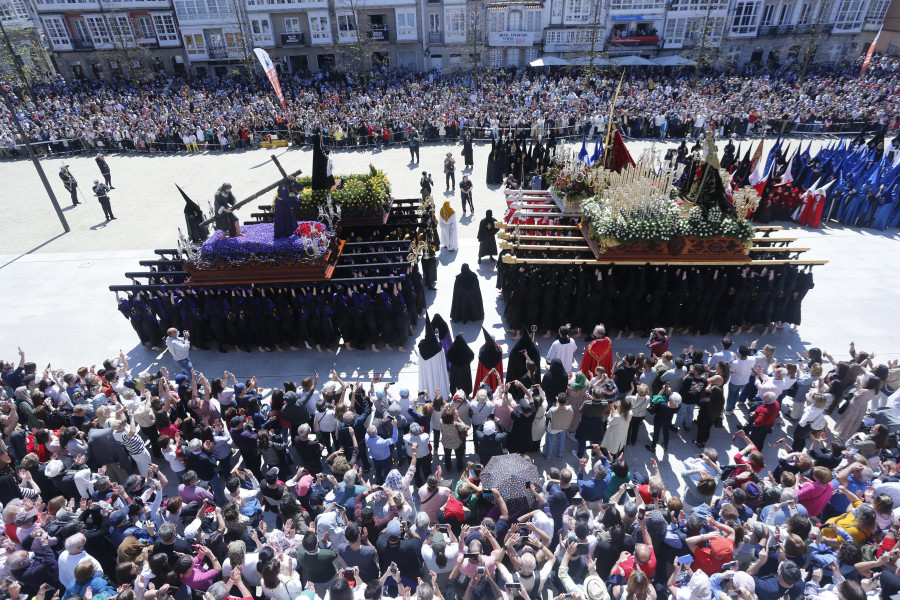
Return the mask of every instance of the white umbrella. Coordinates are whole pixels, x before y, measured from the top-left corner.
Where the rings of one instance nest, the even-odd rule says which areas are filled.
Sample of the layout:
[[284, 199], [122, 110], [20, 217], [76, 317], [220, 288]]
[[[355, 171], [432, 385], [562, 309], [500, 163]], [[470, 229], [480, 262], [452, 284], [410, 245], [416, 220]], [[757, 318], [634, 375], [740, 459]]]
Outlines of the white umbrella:
[[612, 59], [613, 64], [616, 64], [622, 66], [656, 66], [656, 64], [645, 58], [639, 56], [635, 56], [625, 56]]
[[659, 66], [691, 66], [695, 65], [695, 62], [689, 59], [676, 55], [669, 55], [652, 59], [653, 63]]
[[557, 66], [566, 66], [570, 65], [570, 62], [564, 59], [552, 56], [546, 56], [534, 60], [529, 63], [529, 66], [534, 67]]

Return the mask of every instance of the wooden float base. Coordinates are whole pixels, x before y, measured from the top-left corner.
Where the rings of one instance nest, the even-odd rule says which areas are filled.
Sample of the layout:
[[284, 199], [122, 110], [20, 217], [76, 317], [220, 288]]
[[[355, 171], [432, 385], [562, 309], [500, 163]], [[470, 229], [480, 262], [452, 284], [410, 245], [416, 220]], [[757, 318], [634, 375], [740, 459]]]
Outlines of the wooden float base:
[[602, 249], [591, 236], [587, 223], [581, 222], [579, 227], [584, 238], [598, 261], [613, 262], [628, 262], [637, 263], [663, 260], [667, 257], [688, 259], [697, 263], [722, 264], [733, 264], [750, 263], [751, 259], [742, 243], [734, 238], [713, 237], [709, 238], [693, 237], [682, 237], [666, 242], [639, 241]]
[[191, 273], [185, 284], [189, 286], [210, 286], [231, 285], [299, 283], [328, 280], [332, 278], [345, 244], [345, 240], [339, 240], [336, 246], [332, 248], [324, 261], [307, 265], [265, 265], [218, 269], [196, 269], [187, 264], [185, 269]]

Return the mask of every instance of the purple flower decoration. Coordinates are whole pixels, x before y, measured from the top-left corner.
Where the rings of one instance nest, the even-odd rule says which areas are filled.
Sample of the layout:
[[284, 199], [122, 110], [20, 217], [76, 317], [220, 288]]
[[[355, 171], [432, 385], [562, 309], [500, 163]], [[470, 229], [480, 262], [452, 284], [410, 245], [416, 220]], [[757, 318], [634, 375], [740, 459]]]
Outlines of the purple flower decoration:
[[[201, 261], [210, 263], [222, 261], [231, 262], [246, 260], [252, 256], [264, 260], [307, 259], [326, 253], [330, 241], [331, 233], [325, 232], [326, 239], [324, 243], [318, 236], [306, 238], [301, 238], [296, 235], [280, 239], [274, 239], [274, 223], [260, 223], [241, 226], [241, 232], [245, 235], [235, 238], [223, 237], [223, 231], [215, 231], [201, 246]], [[298, 226], [306, 222], [301, 221]], [[310, 222], [311, 225], [319, 222]]]

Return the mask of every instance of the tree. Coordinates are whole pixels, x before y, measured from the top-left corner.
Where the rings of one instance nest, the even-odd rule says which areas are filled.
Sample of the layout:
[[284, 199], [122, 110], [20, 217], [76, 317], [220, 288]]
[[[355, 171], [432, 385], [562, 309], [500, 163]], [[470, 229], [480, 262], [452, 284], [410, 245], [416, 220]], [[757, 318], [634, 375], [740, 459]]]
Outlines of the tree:
[[592, 78], [596, 77], [600, 69], [598, 62], [609, 57], [605, 50], [606, 42], [605, 38], [606, 34], [605, 24], [607, 20], [605, 12], [610, 3], [599, 0], [589, 0], [590, 10], [588, 16], [590, 28], [587, 34], [587, 38], [584, 42], [585, 48], [584, 52], [586, 65], [584, 69], [585, 76]]
[[375, 56], [387, 52], [390, 34], [387, 28], [373, 27], [369, 24], [363, 24], [363, 20], [368, 20], [368, 15], [362, 12], [366, 7], [366, 0], [337, 0], [336, 6], [339, 53], [346, 72], [353, 73], [361, 84], [365, 85], [372, 76], [372, 69], [380, 65], [372, 64]]
[[32, 26], [25, 26], [24, 22], [20, 24], [4, 24], [5, 39], [0, 40], [0, 73], [3, 79], [11, 83], [16, 87], [26, 89], [35, 83], [45, 81], [47, 72], [51, 71], [50, 63], [46, 53], [39, 40], [36, 28]]
[[486, 46], [485, 37], [486, 29], [484, 11], [484, 3], [480, 0], [467, 0], [466, 9], [466, 52], [473, 79], [473, 86], [477, 91], [479, 70], [483, 65], [484, 55]]
[[106, 13], [112, 48], [103, 51], [103, 57], [112, 65], [114, 63], [123, 78], [134, 81], [144, 80], [152, 77], [152, 70], [149, 65], [153, 57], [153, 52], [147, 44], [138, 41], [141, 35], [141, 30], [136, 18], [125, 12]]
[[716, 0], [707, 0], [706, 14], [698, 20], [693, 22], [694, 30], [689, 43], [686, 39], [684, 46], [690, 49], [692, 57], [699, 69], [707, 67], [717, 62], [721, 50], [722, 28], [725, 19], [718, 17], [713, 17], [712, 13], [716, 7]]
[[798, 60], [800, 64], [799, 84], [803, 85], [809, 64], [814, 59], [819, 47], [822, 38], [830, 34], [832, 26], [827, 23], [828, 17], [827, 13], [830, 3], [824, 0], [817, 0], [811, 6], [811, 13], [808, 17], [808, 23], [798, 24], [795, 39], [799, 48]]

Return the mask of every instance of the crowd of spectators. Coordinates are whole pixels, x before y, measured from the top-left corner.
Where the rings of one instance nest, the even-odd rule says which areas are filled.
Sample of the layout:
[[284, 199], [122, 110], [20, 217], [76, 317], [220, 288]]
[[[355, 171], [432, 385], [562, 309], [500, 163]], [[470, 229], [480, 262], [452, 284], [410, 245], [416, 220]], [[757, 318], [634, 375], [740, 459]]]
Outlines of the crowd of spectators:
[[[546, 375], [540, 379], [530, 362], [525, 377], [490, 388], [490, 373], [472, 395], [413, 392], [388, 383], [343, 382], [334, 370], [323, 385], [317, 375], [265, 391], [254, 377], [241, 381], [229, 371], [211, 380], [191, 368], [173, 377], [166, 371], [133, 373], [124, 354], [69, 372], [48, 367], [41, 372], [20, 348], [18, 361], [2, 363], [0, 494], [4, 530], [0, 544], [0, 595], [3, 599], [254, 600], [419, 598], [628, 600], [835, 599], [893, 598], [900, 590], [900, 474], [895, 436], [880, 421], [900, 405], [900, 366], [851, 347], [849, 360], [837, 361], [818, 348], [785, 360], [772, 345], [733, 348], [730, 338], [708, 351], [688, 347], [674, 357], [666, 331], [657, 332], [646, 354], [617, 356], [612, 370], [580, 371], [576, 340], [566, 336], [554, 342]], [[533, 459], [541, 450], [552, 466], [514, 492], [487, 489], [482, 480], [493, 458], [511, 452]], [[712, 427], [726, 427], [742, 443], [731, 461], [708, 441]], [[677, 438], [662, 473], [654, 455], [660, 436], [667, 451], [671, 433]], [[649, 469], [633, 458], [644, 437], [651, 439]], [[772, 430], [784, 427], [789, 434], [773, 443], [778, 457], [765, 443]], [[575, 464], [563, 452], [568, 432], [575, 441]]]
[[[330, 144], [349, 148], [407, 144], [414, 131], [425, 140], [480, 140], [524, 132], [534, 138], [566, 139], [603, 131], [620, 74], [611, 70], [592, 77], [570, 70], [507, 69], [462, 74], [381, 72], [361, 86], [352, 76], [337, 74], [285, 75], [280, 79], [287, 103], [287, 116], [264, 78], [156, 78], [136, 85], [125, 80], [65, 81], [58, 77], [32, 85], [33, 99], [21, 88], [14, 97], [16, 117], [40, 153], [109, 152], [188, 152], [250, 148], [270, 136], [291, 139], [296, 145], [309, 144], [315, 130], [322, 130]], [[860, 77], [858, 62], [849, 66], [812, 65], [802, 77], [797, 69], [748, 67], [742, 70], [653, 72], [640, 68], [625, 80], [618, 98], [616, 117], [626, 135], [638, 138], [682, 139], [697, 135], [711, 124], [721, 136], [757, 134], [766, 126], [787, 132], [812, 133], [894, 130], [898, 117], [897, 58], [877, 56], [865, 76]], [[0, 108], [0, 156], [8, 158], [27, 155], [5, 106]]]

